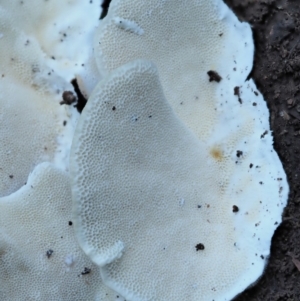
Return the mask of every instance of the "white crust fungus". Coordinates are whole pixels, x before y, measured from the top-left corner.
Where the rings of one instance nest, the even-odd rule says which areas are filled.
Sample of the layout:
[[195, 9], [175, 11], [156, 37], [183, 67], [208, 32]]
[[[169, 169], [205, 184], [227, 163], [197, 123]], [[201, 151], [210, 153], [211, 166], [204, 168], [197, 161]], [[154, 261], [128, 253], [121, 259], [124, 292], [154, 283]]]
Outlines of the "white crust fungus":
[[[268, 121], [269, 115], [265, 102], [252, 80], [245, 81], [252, 67], [254, 46], [250, 26], [240, 22], [221, 0], [158, 0], [148, 1], [112, 0], [107, 17], [102, 20], [94, 40], [95, 59], [91, 43], [100, 13], [99, 1], [24, 0], [20, 1], [3, 1], [0, 5], [0, 48], [3, 53], [0, 57], [0, 155], [3, 159], [0, 168], [0, 201], [0, 300], [6, 300], [101, 301], [124, 300], [123, 296], [129, 301], [212, 301], [228, 301], [256, 281], [263, 271], [269, 255], [271, 238], [281, 219], [282, 208], [286, 205], [288, 189], [285, 173], [274, 149]], [[77, 113], [73, 107], [58, 105], [63, 91], [74, 91], [70, 82], [75, 77], [84, 95], [90, 97], [77, 126], [71, 152], [71, 180], [68, 174], [68, 155]], [[73, 214], [71, 208], [70, 180], [72, 185]], [[102, 81], [92, 90], [102, 76]], [[74, 229], [80, 246], [75, 238]]]
[[[268, 122], [269, 115], [265, 103], [251, 80], [240, 87], [239, 94], [243, 101], [243, 106], [239, 103], [232, 91], [232, 97], [226, 92], [213, 106], [218, 108], [218, 121], [214, 126], [215, 131], [206, 144], [178, 118], [164, 96], [156, 68], [150, 62], [138, 60], [116, 69], [95, 88], [77, 126], [71, 150], [71, 173], [75, 228], [81, 247], [100, 268], [104, 283], [131, 301], [181, 300], [198, 301], [206, 300], [225, 301], [231, 299], [259, 278], [264, 269], [270, 250], [271, 237], [281, 219], [282, 210], [286, 203], [288, 191], [286, 177], [276, 153], [273, 149]], [[254, 99], [258, 105], [252, 106]]]
[[94, 61], [90, 59], [93, 56], [92, 43], [94, 32], [98, 24], [101, 11], [101, 0], [86, 1], [78, 0], [67, 1], [55, 0], [48, 1], [32, 0], [24, 0], [20, 1], [2, 1], [0, 5], [7, 13], [14, 27], [18, 30], [25, 33], [30, 44], [32, 38], [38, 42], [43, 53], [48, 66], [54, 70], [57, 75], [69, 82], [76, 76], [85, 78], [84, 85], [90, 85], [89, 81], [96, 83], [99, 81], [99, 75], [97, 71], [93, 66]]
[[95, 301], [106, 301], [119, 300], [116, 293], [102, 284], [99, 269], [82, 251], [79, 247], [74, 234], [71, 209], [71, 192], [68, 175], [48, 163], [42, 163], [36, 167], [29, 177], [26, 185], [16, 192], [6, 197], [0, 198], [0, 299], [18, 301], [24, 300], [37, 301], [80, 301], [84, 300]]
[[29, 174], [37, 164], [46, 161], [54, 162], [57, 167], [67, 170], [70, 145], [78, 112], [73, 106], [59, 105], [64, 91], [75, 91], [70, 82], [75, 76], [87, 97], [99, 79], [99, 75], [96, 71], [92, 50], [92, 36], [100, 15], [100, 1], [51, 1], [25, 1], [2, 1], [0, 5], [0, 31], [1, 35], [0, 44], [1, 53], [0, 58], [0, 155], [1, 159], [0, 170], [0, 196], [8, 195], [24, 185]]
[[178, 116], [202, 139], [206, 139], [210, 137], [218, 117], [215, 108], [219, 95], [216, 91], [219, 84], [215, 83], [208, 84], [208, 77], [207, 72], [211, 70], [217, 71], [223, 79], [220, 84], [226, 87], [231, 92], [235, 87], [243, 84], [252, 68], [254, 48], [250, 26], [246, 23], [241, 23], [229, 8], [220, 0], [184, 0], [180, 1], [168, 0], [139, 1], [127, 0], [112, 0], [107, 16], [100, 23], [95, 35], [95, 54], [99, 72], [104, 76], [117, 67], [136, 59], [148, 59], [154, 62], [158, 69], [165, 95]]
[[0, 8], [0, 31], [3, 32], [3, 37], [0, 41], [1, 52], [6, 53], [0, 56], [1, 73], [0, 78], [0, 155], [1, 159], [0, 170], [0, 196], [8, 195], [21, 187], [26, 182], [28, 175], [38, 163], [45, 161], [55, 161], [55, 154], [57, 159], [65, 156], [63, 149], [58, 149], [58, 139], [63, 130], [63, 120], [69, 121], [66, 110], [59, 105], [59, 95], [54, 90], [58, 88], [71, 88], [60, 78], [56, 78], [55, 86], [50, 92], [48, 82], [41, 80], [41, 71], [48, 70], [42, 60], [43, 56], [35, 40], [25, 46], [27, 40], [25, 35], [18, 32], [10, 21], [8, 12]]

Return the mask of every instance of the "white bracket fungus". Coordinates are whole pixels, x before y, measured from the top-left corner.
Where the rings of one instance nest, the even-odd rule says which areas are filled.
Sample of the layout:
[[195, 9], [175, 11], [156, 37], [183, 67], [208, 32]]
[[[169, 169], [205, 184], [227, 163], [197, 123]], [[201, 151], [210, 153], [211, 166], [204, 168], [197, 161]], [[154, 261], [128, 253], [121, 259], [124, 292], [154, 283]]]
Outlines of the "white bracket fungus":
[[6, 197], [0, 198], [0, 299], [4, 300], [61, 301], [80, 301], [85, 300], [104, 301], [121, 300], [116, 298], [116, 293], [103, 285], [100, 276], [99, 268], [85, 255], [79, 247], [73, 230], [71, 206], [72, 202], [69, 175], [57, 169], [48, 163], [42, 163], [36, 167], [29, 177], [26, 185], [16, 192]]
[[[107, 18], [102, 20], [95, 38], [96, 59], [99, 71], [105, 79], [96, 87], [79, 122], [73, 142], [71, 160], [72, 187], [74, 202], [76, 232], [82, 248], [100, 268], [105, 283], [132, 301], [161, 300], [208, 300], [223, 301], [231, 299], [255, 281], [262, 274], [270, 249], [271, 238], [281, 218], [282, 209], [286, 204], [288, 189], [285, 173], [274, 149], [268, 121], [269, 115], [266, 105], [252, 80], [245, 81], [252, 67], [254, 46], [250, 26], [239, 21], [221, 0], [201, 1], [146, 1], [112, 0]], [[162, 87], [159, 82], [157, 73], [152, 64], [142, 61], [125, 64], [138, 58], [149, 59], [157, 65]]]
[[142, 35], [144, 32], [144, 30], [138, 26], [135, 22], [128, 20], [126, 20], [122, 18], [117, 17], [113, 19], [117, 26], [122, 29], [126, 31], [140, 35]]
[[70, 145], [78, 112], [71, 106], [60, 106], [61, 100], [75, 93], [70, 81], [76, 78], [82, 92], [87, 97], [99, 80], [99, 74], [95, 65], [91, 40], [100, 15], [100, 1], [67, 1], [53, 0], [49, 1], [26, 0], [22, 1], [2, 1], [0, 5], [0, 153], [1, 160], [0, 171], [0, 236], [0, 300], [17, 300], [77, 301], [88, 300], [101, 301], [124, 300], [120, 295], [102, 284], [99, 269], [81, 250], [75, 238], [73, 227], [71, 204], [71, 193], [69, 175], [61, 170], [68, 170], [68, 158]]
[[[267, 108], [261, 97], [251, 92], [254, 85], [251, 81], [240, 89], [245, 104], [239, 116], [234, 104], [235, 98], [228, 98], [229, 106], [233, 106], [233, 113], [224, 110], [216, 129], [226, 121], [232, 132], [226, 130], [219, 135], [221, 145], [214, 148], [203, 143], [174, 113], [170, 105], [165, 99], [156, 68], [148, 61], [135, 61], [115, 70], [96, 87], [78, 123], [72, 145], [70, 166], [76, 231], [81, 246], [94, 262], [100, 266], [104, 283], [131, 301], [162, 300], [208, 300], [223, 301], [231, 299], [255, 281], [262, 273], [269, 253], [271, 238], [281, 218], [282, 209], [286, 203], [288, 188], [285, 175], [277, 155], [272, 147], [272, 140], [267, 133], [264, 137], [258, 135], [269, 129]], [[258, 103], [258, 110], [254, 111], [251, 102], [254, 98]], [[218, 137], [218, 132], [212, 136]]]
[[[33, 40], [37, 40], [44, 55], [44, 59], [49, 67], [54, 70], [56, 74], [69, 82], [76, 76], [80, 79], [88, 95], [99, 80], [98, 70], [94, 66], [92, 42], [95, 29], [98, 25], [99, 19], [101, 12], [101, 0], [88, 1], [77, 0], [67, 1], [53, 0], [49, 1], [31, 0], [24, 0], [20, 1], [2, 1], [0, 5], [6, 12], [15, 28], [20, 32], [24, 32], [28, 40], [27, 45]], [[25, 48], [23, 47], [18, 50], [22, 52]]]
[[54, 162], [57, 167], [67, 170], [69, 150], [76, 120], [78, 113], [73, 106], [63, 106], [59, 104], [64, 91], [75, 91], [70, 82], [75, 76], [87, 96], [99, 79], [99, 74], [96, 70], [92, 53], [92, 37], [100, 15], [100, 1], [69, 1], [63, 2], [59, 0], [51, 1], [23, 1], [2, 1], [0, 5], [0, 111], [0, 196], [8, 195], [23, 186], [29, 174], [37, 164], [46, 161]]
[[[0, 155], [3, 159], [0, 168], [0, 196], [9, 195], [0, 198], [0, 299], [7, 300], [123, 300], [122, 295], [129, 301], [187, 300], [192, 301], [228, 301], [256, 281], [263, 271], [269, 255], [271, 238], [281, 219], [282, 210], [286, 203], [288, 191], [286, 176], [273, 146], [267, 106], [252, 80], [245, 81], [252, 67], [254, 47], [250, 25], [240, 22], [221, 0], [156, 0], [148, 1], [112, 0], [107, 17], [102, 20], [94, 40], [95, 60], [91, 41], [100, 13], [99, 1], [24, 0], [20, 1], [2, 1], [0, 5], [0, 56]], [[77, 126], [71, 152], [71, 177], [61, 169], [68, 170], [67, 160], [77, 114], [74, 108], [58, 105], [63, 91], [74, 91], [70, 82], [75, 76], [85, 96], [91, 95]], [[39, 164], [27, 180], [27, 176], [37, 164], [44, 161], [55, 162]], [[73, 214], [70, 209], [71, 203], [70, 179], [72, 184]], [[74, 228], [81, 247], [86, 254], [82, 252], [75, 239]], [[103, 280], [112, 290], [105, 287], [100, 280], [100, 272]], [[91, 93], [101, 76], [101, 81]]]
[[[158, 69], [165, 95], [178, 116], [202, 139], [210, 138], [218, 118], [216, 107], [222, 89], [231, 93], [235, 87], [243, 84], [252, 68], [254, 48], [251, 30], [249, 24], [239, 22], [237, 18], [221, 0], [184, 0], [180, 1], [168, 0], [139, 1], [127, 0], [112, 0], [107, 16], [100, 23], [95, 35], [94, 48], [99, 71], [103, 77], [117, 67], [136, 59], [147, 59], [153, 61]], [[215, 83], [208, 84], [208, 78], [207, 71], [217, 71], [223, 79], [219, 84]], [[117, 20], [124, 20], [121, 27]], [[135, 31], [144, 33], [137, 35]], [[136, 24], [131, 26], [125, 24]]]

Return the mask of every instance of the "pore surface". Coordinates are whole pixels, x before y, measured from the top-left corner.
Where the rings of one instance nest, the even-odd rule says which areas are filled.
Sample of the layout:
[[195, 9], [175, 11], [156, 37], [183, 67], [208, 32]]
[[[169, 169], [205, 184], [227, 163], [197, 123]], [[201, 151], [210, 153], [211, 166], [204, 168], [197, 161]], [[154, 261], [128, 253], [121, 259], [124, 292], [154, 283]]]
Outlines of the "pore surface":
[[35, 168], [24, 187], [9, 196], [0, 199], [0, 300], [23, 300], [38, 301], [43, 300], [52, 301], [80, 301], [84, 300], [95, 301], [111, 301], [116, 300], [116, 293], [104, 286], [101, 280], [99, 269], [82, 251], [79, 247], [73, 231], [73, 222], [71, 210], [71, 192], [68, 175], [48, 163], [42, 163]]
[[[271, 145], [272, 139], [266, 134], [260, 138], [256, 122], [252, 129], [240, 119], [231, 121], [233, 135], [226, 136], [227, 130], [218, 138], [224, 145], [205, 145], [175, 114], [164, 96], [156, 68], [148, 61], [135, 61], [117, 69], [96, 87], [79, 121], [71, 150], [71, 172], [76, 232], [81, 246], [94, 262], [101, 266], [101, 273], [105, 283], [131, 301], [150, 300], [213, 300], [218, 301], [229, 300], [243, 290], [260, 276], [265, 265], [273, 232], [281, 218], [282, 209], [285, 204], [288, 190], [286, 179], [279, 160]], [[240, 89], [246, 103], [242, 112], [246, 122], [256, 119], [251, 102], [254, 83], [250, 82]], [[227, 153], [222, 152], [228, 139], [229, 143]], [[264, 107], [256, 109], [265, 113]], [[230, 123], [224, 115], [222, 120]]]
[[[112, 0], [108, 14], [101, 22], [95, 36], [95, 54], [100, 74], [105, 75], [115, 68], [135, 59], [148, 59], [154, 62], [157, 66], [165, 95], [170, 104], [182, 121], [200, 138], [204, 140], [210, 137], [218, 118], [215, 106], [219, 98], [216, 92], [221, 86], [231, 91], [245, 81], [252, 67], [254, 49], [251, 30], [248, 24], [239, 22], [231, 10], [220, 0], [185, 0], [181, 1], [165, 0], [143, 1], [121, 0]], [[207, 71], [215, 70], [223, 79], [219, 84], [213, 83], [209, 85]]]
[[100, 1], [72, 1], [62, 2], [57, 0], [51, 1], [33, 1], [1, 1], [0, 6], [0, 64], [1, 68], [0, 79], [0, 155], [1, 159], [0, 174], [0, 196], [8, 195], [21, 187], [26, 182], [28, 175], [37, 164], [46, 161], [54, 162], [59, 168], [68, 170], [68, 157], [75, 121], [78, 114], [73, 106], [59, 105], [64, 91], [74, 91], [70, 81], [76, 77], [85, 95], [89, 95], [95, 84], [99, 79], [99, 74], [96, 70], [92, 53], [92, 37], [100, 15]]

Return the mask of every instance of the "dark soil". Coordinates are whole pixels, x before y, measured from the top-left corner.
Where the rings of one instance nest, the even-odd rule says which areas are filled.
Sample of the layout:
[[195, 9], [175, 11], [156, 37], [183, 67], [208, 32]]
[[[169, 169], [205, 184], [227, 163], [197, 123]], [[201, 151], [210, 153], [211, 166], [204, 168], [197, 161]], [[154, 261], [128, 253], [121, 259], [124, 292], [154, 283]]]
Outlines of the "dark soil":
[[277, 230], [272, 240], [271, 255], [264, 274], [257, 283], [239, 296], [233, 301], [300, 301], [300, 267], [298, 263], [300, 264], [300, 1], [276, 0], [225, 0], [228, 6], [232, 8], [240, 20], [249, 22], [252, 26], [255, 43], [255, 60], [251, 76], [264, 96], [270, 111], [270, 122], [274, 137], [274, 146], [282, 161], [289, 180], [290, 190], [289, 203], [285, 210], [282, 223]]
[[[270, 122], [274, 137], [274, 146], [282, 161], [289, 180], [290, 190], [289, 203], [285, 210], [282, 223], [277, 230], [272, 240], [271, 255], [264, 274], [257, 283], [237, 297], [233, 301], [300, 301], [300, 0], [225, 0], [228, 6], [234, 11], [241, 21], [249, 22], [252, 26], [255, 43], [255, 58], [253, 70], [250, 75], [255, 81], [257, 86], [264, 96], [270, 111]], [[108, 8], [110, 0], [104, 0], [104, 9]]]

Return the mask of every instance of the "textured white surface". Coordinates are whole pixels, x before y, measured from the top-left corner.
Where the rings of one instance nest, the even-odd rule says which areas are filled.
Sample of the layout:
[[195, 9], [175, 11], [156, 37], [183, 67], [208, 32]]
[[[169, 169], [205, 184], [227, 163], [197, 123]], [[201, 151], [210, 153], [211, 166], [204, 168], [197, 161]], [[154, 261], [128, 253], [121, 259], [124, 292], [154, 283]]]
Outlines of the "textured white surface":
[[54, 87], [46, 81], [39, 80], [41, 71], [52, 71], [43, 64], [43, 56], [36, 40], [32, 40], [31, 43], [27, 43], [27, 37], [23, 34], [18, 32], [14, 25], [9, 13], [0, 7], [0, 31], [4, 33], [0, 43], [0, 48], [3, 54], [0, 57], [1, 70], [0, 81], [0, 155], [1, 159], [0, 174], [0, 196], [7, 195], [17, 190], [26, 182], [28, 175], [33, 169], [35, 165], [41, 162], [54, 160], [58, 145], [57, 139], [63, 128], [63, 120], [69, 120], [65, 108], [59, 105], [60, 94], [54, 91], [58, 87], [62, 89], [69, 88], [68, 84], [60, 78], [56, 81], [56, 87]]
[[[15, 1], [1, 1], [0, 6], [6, 10], [10, 14], [10, 18], [13, 23], [15, 28], [25, 33], [29, 40], [34, 37], [38, 42], [42, 51], [48, 60], [47, 64], [60, 76], [69, 81], [73, 79], [75, 75], [83, 77], [90, 73], [89, 77], [87, 81], [93, 80], [98, 83], [99, 77], [96, 69], [89, 65], [89, 60], [92, 55], [92, 42], [94, 31], [98, 24], [101, 11], [101, 0], [72, 0], [68, 1], [54, 0], [49, 1], [31, 0], [27, 0]], [[94, 73], [90, 74], [92, 69]]]
[[[164, 96], [158, 77], [158, 73], [151, 63], [144, 61], [135, 61], [117, 69], [96, 87], [79, 121], [72, 145], [70, 166], [76, 230], [81, 246], [94, 262], [101, 266], [101, 274], [105, 283], [131, 301], [161, 300], [220, 301], [230, 300], [252, 283], [262, 274], [270, 249], [271, 237], [281, 219], [282, 210], [286, 203], [288, 190], [285, 174], [277, 155], [273, 149], [270, 133], [263, 135], [265, 129], [269, 131], [267, 107], [261, 95], [254, 95], [255, 87], [252, 81], [247, 82], [239, 89], [243, 102], [242, 106], [232, 92], [219, 97], [219, 102], [213, 104], [217, 108], [218, 120], [213, 134], [207, 144], [203, 143], [174, 113]], [[205, 250], [195, 250], [198, 244], [204, 244]], [[234, 205], [239, 207], [239, 212], [233, 212]], [[115, 248], [123, 243], [125, 249]]]
[[[216, 92], [216, 83], [207, 86], [208, 79], [207, 71], [215, 69], [223, 78], [222, 84], [230, 91], [244, 82], [252, 67], [254, 47], [251, 30], [249, 24], [239, 22], [237, 18], [221, 0], [184, 0], [180, 1], [166, 0], [141, 1], [125, 0], [112, 0], [108, 14], [101, 22], [95, 36], [94, 46], [99, 72], [104, 76], [117, 67], [135, 59], [148, 59], [154, 62], [158, 69], [165, 95], [178, 116], [203, 140], [208, 138], [214, 130], [214, 126], [218, 117], [214, 107], [218, 99]], [[144, 33], [138, 35], [135, 31], [124, 28], [115, 20], [126, 20], [126, 24], [135, 24], [132, 28], [137, 28]]]
[[[85, 255], [79, 247], [75, 237], [72, 223], [71, 203], [71, 192], [68, 175], [47, 163], [39, 164], [30, 176], [26, 185], [16, 192], [7, 197], [0, 198], [0, 300], [20, 301], [24, 300], [33, 301], [81, 301], [85, 300], [92, 301], [109, 301], [120, 300], [114, 292], [102, 284], [98, 267]], [[90, 273], [82, 275], [86, 267], [90, 269]]]
[[78, 112], [73, 106], [60, 105], [63, 91], [74, 91], [70, 81], [76, 76], [84, 94], [89, 95], [99, 78], [92, 53], [92, 36], [98, 21], [100, 13], [100, 1], [49, 1], [25, 0], [23, 1], [1, 1], [0, 6], [0, 117], [0, 196], [8, 195], [21, 187], [26, 182], [28, 175], [38, 163], [46, 161], [54, 162], [57, 167], [67, 170], [69, 151]]

